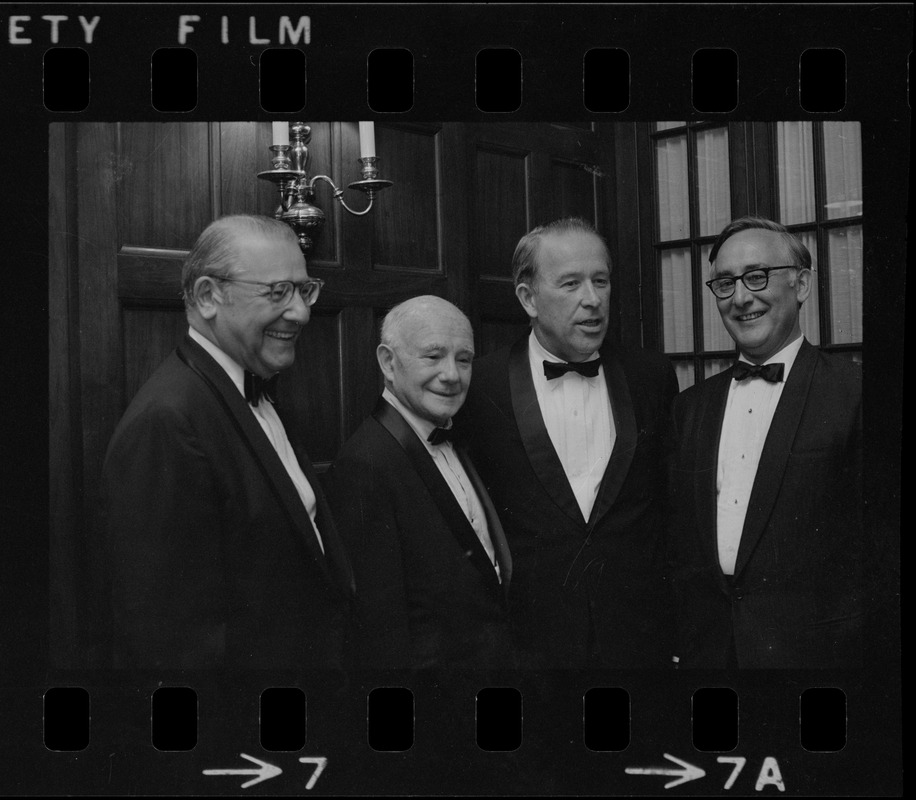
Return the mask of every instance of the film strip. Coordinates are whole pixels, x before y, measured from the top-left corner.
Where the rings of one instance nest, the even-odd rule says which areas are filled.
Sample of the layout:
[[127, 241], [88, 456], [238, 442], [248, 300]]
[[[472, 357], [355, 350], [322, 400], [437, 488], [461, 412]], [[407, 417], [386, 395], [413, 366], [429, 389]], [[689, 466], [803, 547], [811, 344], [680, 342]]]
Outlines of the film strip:
[[[4, 393], [3, 498], [7, 547], [2, 574], [3, 628], [0, 691], [3, 703], [4, 794], [346, 794], [879, 795], [902, 793], [902, 683], [898, 593], [905, 267], [907, 263], [912, 6], [907, 4], [706, 6], [594, 5], [433, 6], [367, 5], [82, 5], [2, 4], [0, 98], [3, 104], [4, 360], [10, 388]], [[301, 118], [413, 125], [507, 123], [640, 124], [658, 121], [856, 121], [861, 124], [866, 243], [862, 354], [865, 370], [866, 529], [887, 538], [887, 599], [870, 622], [862, 670], [555, 670], [332, 673], [267, 669], [253, 674], [110, 670], [94, 666], [66, 613], [67, 594], [56, 584], [60, 515], [82, 506], [53, 493], [56, 441], [47, 431], [61, 415], [79, 416], [97, 395], [64, 393], [54, 357], [59, 316], [99, 287], [88, 277], [53, 270], [88, 233], [73, 222], [87, 163], [51, 161], [70, 136], [100, 136], [101, 126], [142, 121], [174, 125]], [[163, 197], [139, 196], [130, 212], [157, 216]], [[70, 430], [73, 447], [90, 447], [93, 430]], [[68, 279], [62, 307], [54, 304], [54, 281]], [[196, 171], [188, 183], [221, 191]], [[69, 232], [62, 254], [53, 237], [62, 226]], [[73, 354], [62, 362], [79, 371]]]

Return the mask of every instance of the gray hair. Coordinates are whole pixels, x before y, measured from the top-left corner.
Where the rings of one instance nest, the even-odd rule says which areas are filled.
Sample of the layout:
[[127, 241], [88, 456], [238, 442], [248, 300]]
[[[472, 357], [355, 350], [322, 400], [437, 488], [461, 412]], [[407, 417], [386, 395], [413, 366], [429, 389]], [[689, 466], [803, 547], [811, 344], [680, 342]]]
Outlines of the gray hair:
[[400, 330], [405, 320], [416, 314], [422, 309], [432, 306], [444, 310], [450, 310], [459, 315], [471, 329], [470, 319], [456, 306], [443, 298], [433, 295], [423, 295], [408, 299], [392, 307], [385, 316], [380, 326], [380, 343], [393, 349], [401, 343]]
[[182, 292], [186, 308], [191, 308], [196, 304], [193, 295], [195, 282], [202, 276], [227, 276], [237, 264], [237, 239], [244, 234], [254, 234], [269, 238], [287, 238], [298, 247], [298, 241], [292, 229], [285, 223], [271, 217], [241, 214], [224, 216], [210, 223], [198, 237], [183, 265], [182, 272]]
[[803, 269], [810, 269], [812, 262], [811, 254], [805, 245], [783, 225], [768, 219], [756, 216], [744, 216], [729, 223], [721, 232], [717, 238], [709, 255], [708, 262], [713, 265], [722, 246], [730, 237], [743, 231], [760, 229], [780, 234], [794, 263], [793, 265]]
[[606, 241], [596, 230], [592, 223], [580, 217], [565, 217], [534, 228], [522, 237], [518, 243], [512, 258], [512, 273], [515, 287], [522, 283], [532, 284], [537, 276], [537, 258], [542, 239], [546, 236], [573, 233], [581, 233], [593, 235], [602, 245], [605, 255], [605, 259], [609, 269], [612, 264]]

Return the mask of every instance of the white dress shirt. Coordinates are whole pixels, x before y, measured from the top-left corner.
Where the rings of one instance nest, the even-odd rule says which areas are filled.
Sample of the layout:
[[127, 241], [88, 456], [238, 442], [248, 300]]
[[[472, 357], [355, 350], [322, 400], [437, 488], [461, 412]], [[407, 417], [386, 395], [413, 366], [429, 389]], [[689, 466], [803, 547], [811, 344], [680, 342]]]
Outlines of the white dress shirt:
[[437, 426], [431, 422], [418, 416], [408, 408], [386, 387], [383, 391], [383, 397], [404, 419], [421, 441], [445, 480], [484, 548], [499, 577], [500, 573], [487, 523], [485, 511], [462, 464], [459, 459], [451, 442], [444, 442], [438, 445], [431, 445], [428, 441], [428, 436]]
[[[315, 494], [300, 466], [278, 415], [271, 402], [265, 398], [256, 407], [249, 404], [251, 411], [280, 458], [295, 487], [300, 498], [309, 515], [320, 546], [324, 553], [323, 542], [316, 521], [317, 506]], [[196, 330], [189, 328], [189, 336], [207, 351], [225, 371], [244, 398], [244, 368]]]
[[[588, 520], [616, 440], [616, 429], [610, 405], [610, 400], [602, 364], [595, 378], [587, 378], [573, 371], [550, 381], [544, 375], [543, 361], [566, 363], [545, 349], [532, 331], [529, 338], [529, 361], [536, 394], [548, 434], [559, 458], [584, 518]], [[600, 357], [595, 353], [592, 360]]]
[[719, 444], [717, 471], [717, 540], [719, 563], [724, 574], [733, 575], [750, 497], [763, 447], [776, 409], [790, 371], [803, 341], [801, 336], [764, 362], [785, 364], [783, 381], [772, 383], [760, 378], [732, 381], [729, 387]]

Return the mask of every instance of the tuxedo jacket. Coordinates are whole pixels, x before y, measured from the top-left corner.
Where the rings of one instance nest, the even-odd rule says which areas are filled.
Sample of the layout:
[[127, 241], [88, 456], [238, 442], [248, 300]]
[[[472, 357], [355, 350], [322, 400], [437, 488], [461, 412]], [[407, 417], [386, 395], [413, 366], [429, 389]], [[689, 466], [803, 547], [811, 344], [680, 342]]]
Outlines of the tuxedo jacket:
[[138, 668], [340, 668], [344, 630], [354, 590], [351, 568], [316, 476], [291, 420], [283, 420], [287, 435], [317, 499], [317, 522], [324, 548], [322, 553], [308, 514], [284, 466], [240, 392], [221, 366], [188, 336], [149, 379], [130, 404], [110, 442], [103, 470], [105, 502], [105, 560], [110, 579], [115, 666]]
[[671, 401], [678, 389], [674, 372], [666, 357], [646, 351], [630, 351], [606, 341], [600, 351], [617, 437], [589, 519], [584, 519], [546, 428], [531, 378], [527, 335], [512, 346], [475, 361], [469, 397], [458, 419], [462, 433], [471, 441], [472, 455], [503, 522], [515, 566], [510, 608], [514, 633], [523, 667], [662, 667], [670, 663], [669, 623], [671, 615], [664, 578], [663, 503], [665, 496], [664, 462]]
[[506, 616], [506, 596], [512, 576], [512, 563], [500, 522], [477, 474], [459, 446], [454, 445], [483, 505], [502, 578], [501, 584], [484, 548], [423, 443], [397, 410], [381, 398], [375, 409], [342, 448], [326, 477], [328, 496], [352, 559], [359, 594], [357, 622], [350, 639], [352, 663], [361, 668], [497, 667], [514, 665]]
[[862, 457], [861, 372], [853, 362], [821, 352], [804, 341], [788, 376], [763, 448], [740, 541], [734, 577], [728, 580], [720, 570], [717, 547], [716, 491], [719, 442], [732, 368], [684, 391], [675, 401], [674, 416], [678, 442], [672, 470], [673, 508], [670, 530], [673, 582], [677, 599], [680, 665], [685, 667], [724, 668], [732, 645], [739, 667], [762, 668], [854, 667], [859, 664], [863, 600], [860, 567], [863, 556], [861, 472]]

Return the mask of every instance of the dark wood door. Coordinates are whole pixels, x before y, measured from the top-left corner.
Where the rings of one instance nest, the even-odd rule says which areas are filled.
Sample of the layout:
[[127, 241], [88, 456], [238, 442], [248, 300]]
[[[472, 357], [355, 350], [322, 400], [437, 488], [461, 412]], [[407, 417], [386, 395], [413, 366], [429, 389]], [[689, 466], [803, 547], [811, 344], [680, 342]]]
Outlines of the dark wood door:
[[467, 188], [470, 255], [471, 300], [479, 351], [484, 353], [513, 341], [527, 329], [528, 319], [515, 296], [511, 273], [511, 259], [518, 240], [531, 228], [565, 216], [579, 216], [594, 223], [614, 251], [617, 236], [608, 213], [614, 198], [613, 136], [609, 125], [601, 132], [594, 123], [546, 123], [535, 126], [523, 123], [480, 123], [466, 126], [466, 167], [471, 177]]

